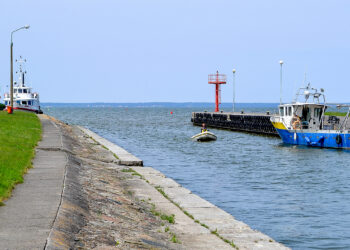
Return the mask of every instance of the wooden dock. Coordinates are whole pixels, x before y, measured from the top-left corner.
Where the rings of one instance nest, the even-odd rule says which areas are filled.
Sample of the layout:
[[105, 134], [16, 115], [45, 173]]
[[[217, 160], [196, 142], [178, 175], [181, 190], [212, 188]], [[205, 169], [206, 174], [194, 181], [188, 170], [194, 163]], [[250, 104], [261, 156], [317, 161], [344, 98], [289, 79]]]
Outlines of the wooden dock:
[[278, 136], [277, 132], [270, 121], [271, 114], [267, 113], [245, 113], [237, 112], [233, 113], [219, 112], [193, 112], [192, 115], [191, 121], [194, 125], [201, 126], [204, 122], [207, 127], [223, 129], [235, 131], [240, 131], [261, 134], [274, 136]]

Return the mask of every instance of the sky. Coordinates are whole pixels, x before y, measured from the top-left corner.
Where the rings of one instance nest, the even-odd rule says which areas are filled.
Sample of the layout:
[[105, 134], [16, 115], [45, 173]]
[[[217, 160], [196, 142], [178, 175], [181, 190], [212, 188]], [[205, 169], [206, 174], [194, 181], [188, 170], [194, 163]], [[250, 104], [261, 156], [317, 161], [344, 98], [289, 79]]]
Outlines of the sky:
[[227, 0], [146, 0], [69, 0], [51, 1], [27, 0], [13, 0], [0, 2], [0, 90], [2, 96], [10, 82], [10, 35], [13, 30], [27, 24], [31, 26], [29, 30], [22, 30], [14, 34], [14, 55], [16, 59], [21, 55], [28, 60], [26, 65], [28, 84], [40, 93], [40, 101], [48, 102], [214, 102], [214, 86], [208, 84], [208, 74], [219, 72], [227, 75], [227, 84], [222, 87], [222, 102], [231, 102], [233, 94], [232, 69], [236, 68], [236, 102], [280, 102], [280, 68], [279, 61], [283, 59], [283, 101], [288, 102], [292, 100], [298, 87], [304, 86], [304, 78], [316, 88], [324, 88], [328, 102], [350, 102], [350, 76], [349, 72], [350, 40], [350, 0], [292, 0], [288, 1], [272, 0], [247, 0], [243, 1]]

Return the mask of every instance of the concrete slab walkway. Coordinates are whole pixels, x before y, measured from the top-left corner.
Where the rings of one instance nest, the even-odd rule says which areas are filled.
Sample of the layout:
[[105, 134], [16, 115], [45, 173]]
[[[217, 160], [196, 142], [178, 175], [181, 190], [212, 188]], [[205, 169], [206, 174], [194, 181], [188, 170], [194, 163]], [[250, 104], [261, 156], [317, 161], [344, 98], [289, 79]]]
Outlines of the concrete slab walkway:
[[57, 213], [58, 208], [60, 204], [64, 180], [67, 157], [66, 153], [62, 151], [62, 135], [60, 130], [53, 122], [43, 115], [39, 115], [42, 125], [43, 132], [42, 138], [36, 150], [36, 155], [33, 162], [33, 166], [24, 177], [24, 183], [17, 185], [13, 191], [11, 198], [5, 202], [5, 206], [0, 207], [0, 249], [44, 249], [48, 237]]

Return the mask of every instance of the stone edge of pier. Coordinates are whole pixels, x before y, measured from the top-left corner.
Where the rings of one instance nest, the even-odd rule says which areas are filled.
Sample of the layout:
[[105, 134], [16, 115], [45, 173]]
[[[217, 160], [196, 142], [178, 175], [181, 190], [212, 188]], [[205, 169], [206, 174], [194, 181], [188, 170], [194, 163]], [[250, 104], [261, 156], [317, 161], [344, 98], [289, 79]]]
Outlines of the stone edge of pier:
[[237, 220], [231, 215], [183, 187], [172, 179], [167, 177], [159, 171], [151, 167], [132, 167], [135, 166], [143, 166], [143, 162], [122, 148], [105, 139], [86, 128], [77, 125], [77, 127], [94, 140], [110, 150], [113, 153], [117, 155], [120, 160], [119, 164], [130, 166], [136, 172], [150, 185], [154, 188], [168, 201], [161, 200], [145, 189], [134, 188], [135, 196], [139, 199], [151, 199], [156, 202], [157, 207], [171, 214], [178, 213], [178, 209], [199, 225], [208, 230], [213, 234], [217, 236], [225, 242], [238, 249], [290, 249], [285, 246], [277, 242], [268, 236], [256, 230], [251, 229], [247, 224]]
[[143, 166], [143, 161], [128, 152], [124, 149], [111, 142], [104, 138], [98, 135], [92, 131], [88, 129], [81, 126], [76, 126], [94, 140], [105, 147], [109, 150], [119, 159], [119, 163], [122, 165], [131, 166]]

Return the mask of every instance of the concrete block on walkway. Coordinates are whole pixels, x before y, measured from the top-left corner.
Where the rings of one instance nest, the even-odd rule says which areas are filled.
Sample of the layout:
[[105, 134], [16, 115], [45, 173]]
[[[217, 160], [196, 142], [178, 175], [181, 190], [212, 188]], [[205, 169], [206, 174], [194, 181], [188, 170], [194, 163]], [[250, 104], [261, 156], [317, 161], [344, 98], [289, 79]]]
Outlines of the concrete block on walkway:
[[128, 152], [124, 149], [118, 146], [104, 138], [100, 136], [88, 129], [80, 126], [77, 126], [79, 129], [92, 138], [97, 142], [107, 148], [119, 158], [120, 162], [121, 165], [134, 166], [143, 166], [143, 161]]
[[187, 210], [189, 208], [193, 207], [202, 208], [206, 208], [215, 207], [214, 205], [198, 196], [194, 194], [187, 194], [181, 197], [175, 197], [173, 201], [177, 203], [183, 208]]
[[180, 185], [176, 182], [173, 180], [169, 178], [165, 178], [161, 176], [157, 175], [151, 175], [147, 176], [147, 179], [151, 185], [156, 186], [160, 186], [161, 188], [170, 187], [180, 187]]
[[174, 200], [177, 198], [180, 198], [188, 194], [191, 194], [191, 191], [183, 187], [179, 186], [180, 187], [164, 187], [163, 190], [168, 196], [170, 198]]
[[133, 170], [134, 170], [140, 174], [144, 176], [152, 175], [156, 175], [160, 176], [165, 177], [165, 175], [159, 171], [151, 167], [143, 167], [141, 168], [133, 168]]

